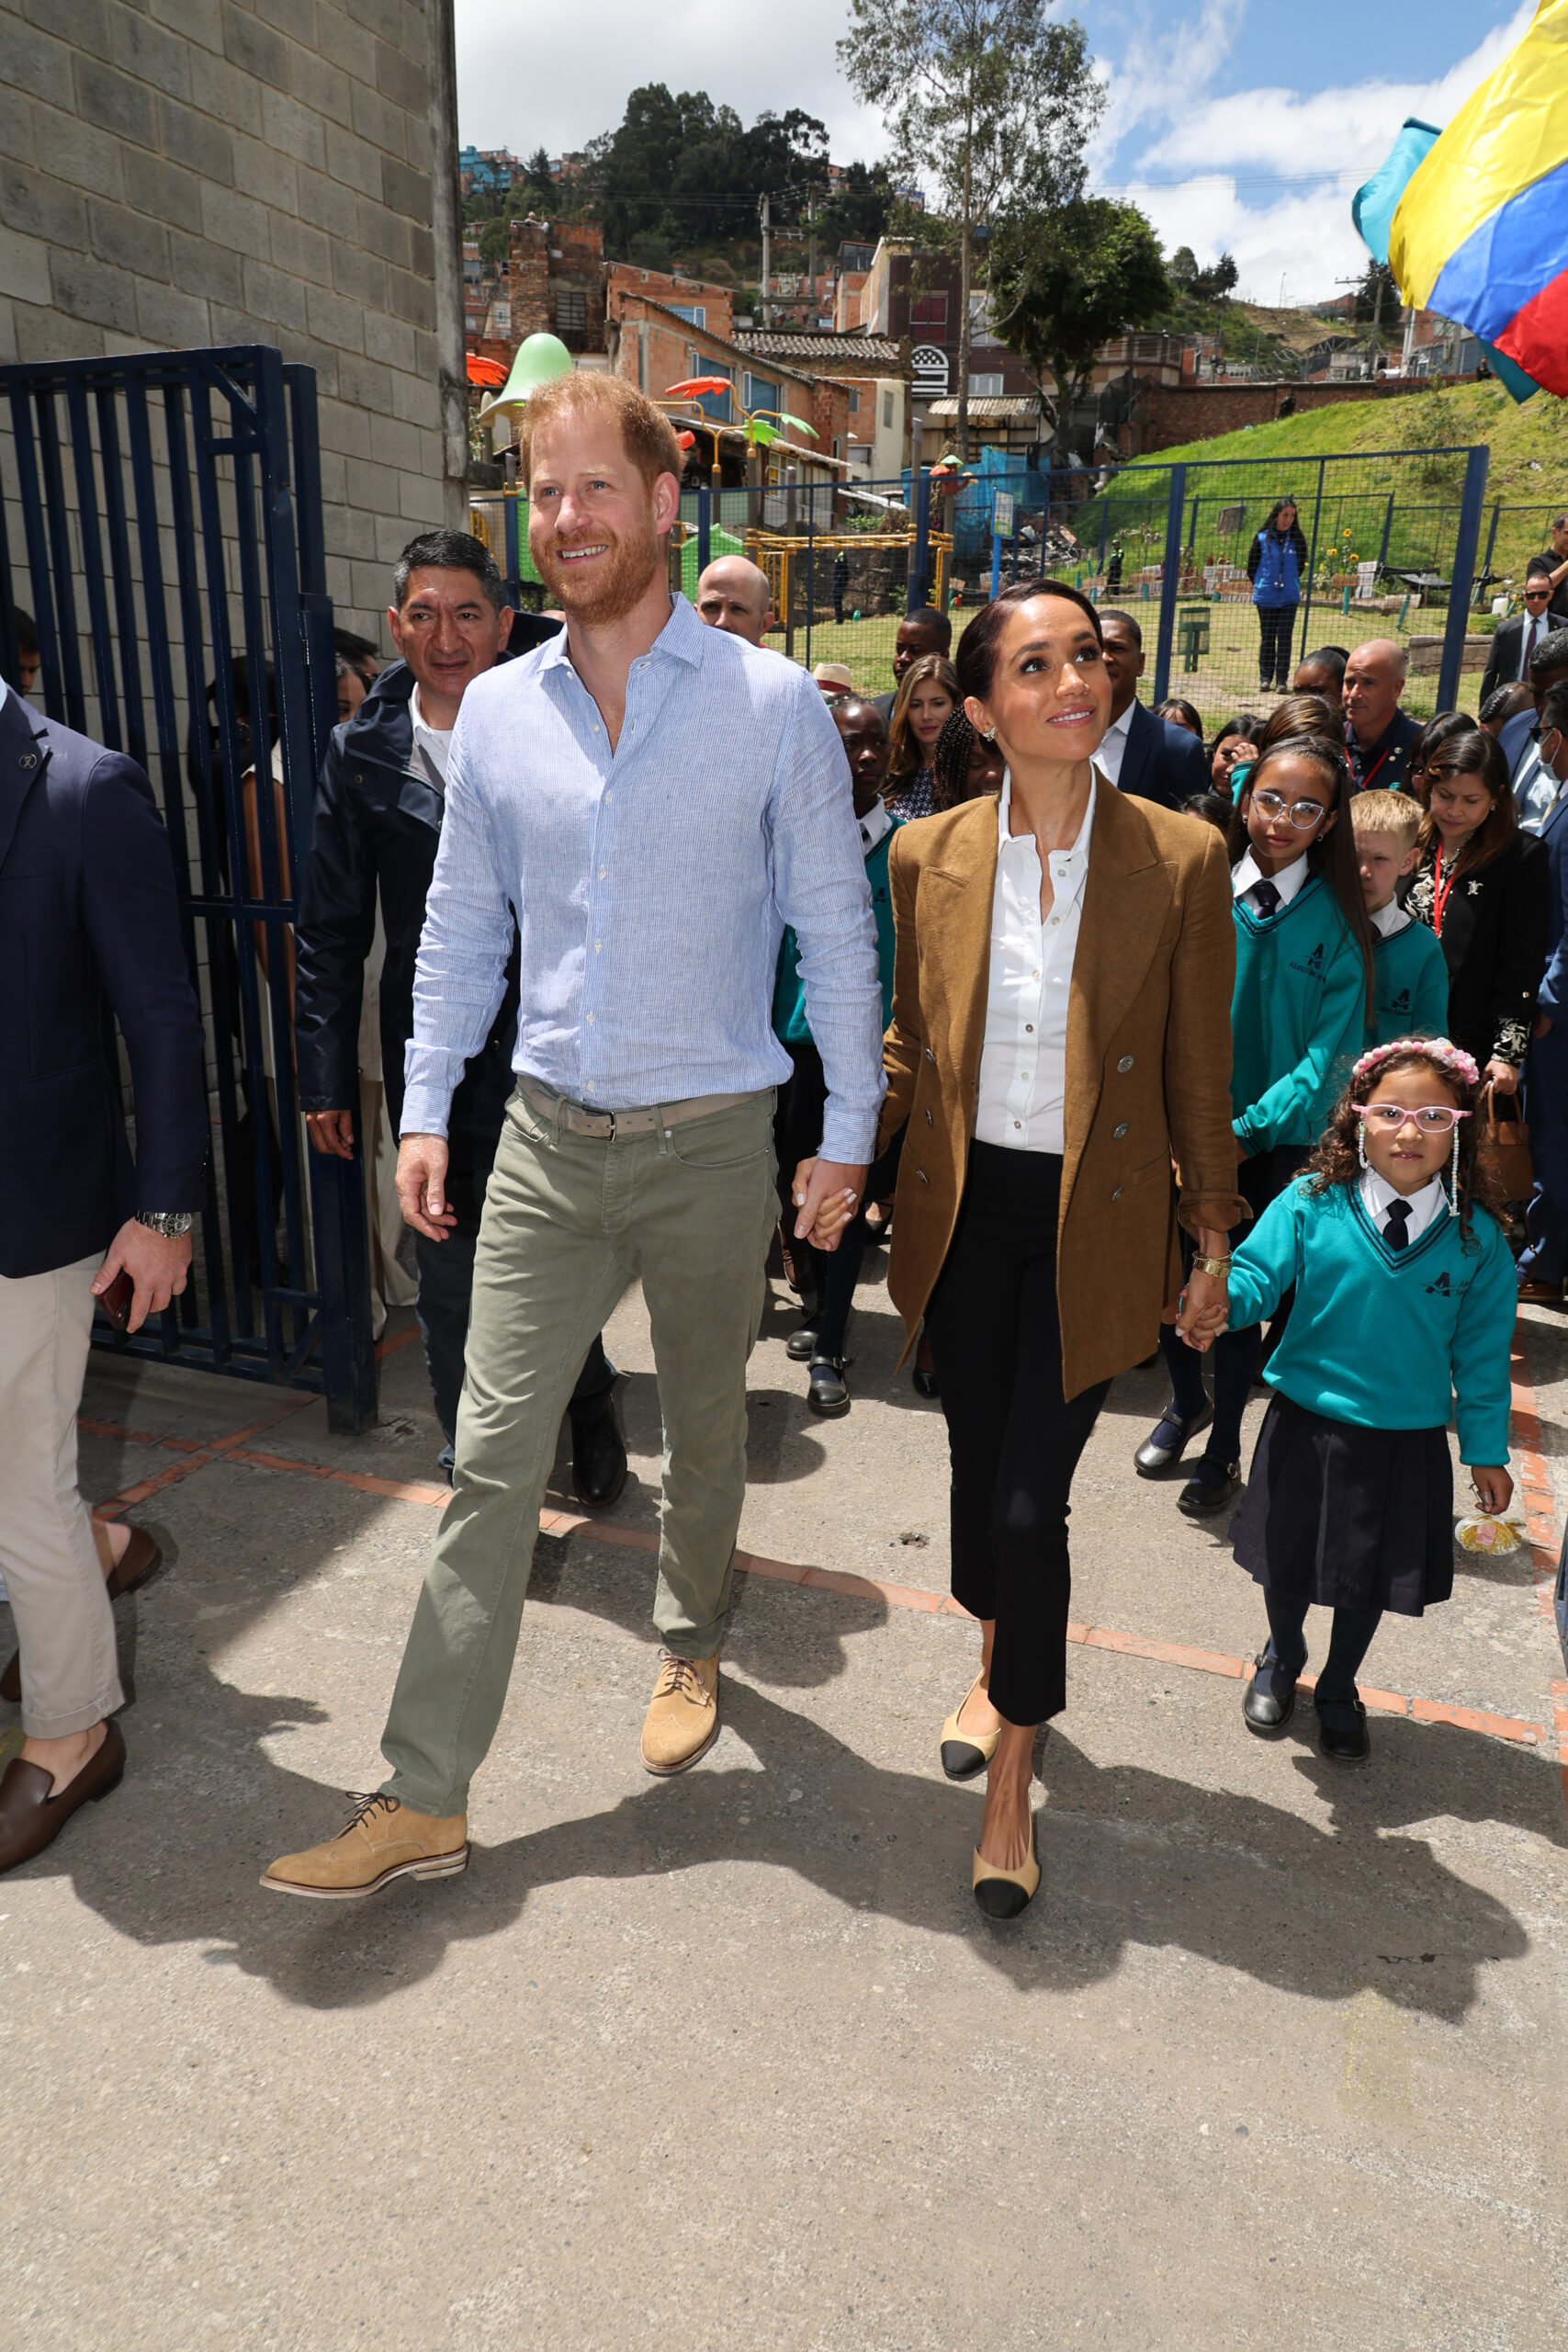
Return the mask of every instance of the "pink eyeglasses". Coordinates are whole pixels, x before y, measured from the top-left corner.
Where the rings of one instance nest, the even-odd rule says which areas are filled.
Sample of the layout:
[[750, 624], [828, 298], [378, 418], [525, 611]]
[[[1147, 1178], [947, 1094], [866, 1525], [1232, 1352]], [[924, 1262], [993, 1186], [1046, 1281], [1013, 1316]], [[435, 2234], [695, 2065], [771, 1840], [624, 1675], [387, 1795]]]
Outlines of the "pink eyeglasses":
[[1429, 1105], [1414, 1108], [1397, 1104], [1378, 1103], [1353, 1106], [1357, 1114], [1372, 1132], [1391, 1136], [1398, 1133], [1407, 1122], [1413, 1121], [1420, 1132], [1433, 1135], [1449, 1133], [1458, 1122], [1472, 1114], [1469, 1111], [1451, 1105]]

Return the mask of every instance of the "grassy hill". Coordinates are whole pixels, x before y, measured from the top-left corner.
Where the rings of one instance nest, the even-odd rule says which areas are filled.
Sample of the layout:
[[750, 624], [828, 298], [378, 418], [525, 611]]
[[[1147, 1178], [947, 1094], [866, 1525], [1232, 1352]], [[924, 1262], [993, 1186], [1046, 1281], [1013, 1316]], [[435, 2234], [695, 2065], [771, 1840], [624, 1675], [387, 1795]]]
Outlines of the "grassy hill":
[[1343, 571], [1387, 548], [1390, 563], [1413, 569], [1450, 570], [1465, 461], [1441, 453], [1482, 443], [1491, 452], [1480, 553], [1485, 556], [1495, 505], [1500, 506], [1491, 562], [1494, 572], [1520, 582], [1527, 556], [1545, 546], [1550, 516], [1568, 506], [1568, 402], [1540, 393], [1521, 408], [1496, 383], [1483, 382], [1376, 401], [1350, 401], [1173, 448], [1122, 470], [1109, 490], [1073, 518], [1085, 548], [1120, 539], [1128, 567], [1157, 560], [1162, 550], [1169, 466], [1181, 461], [1206, 470], [1188, 476], [1189, 522], [1183, 537], [1198, 558], [1244, 561], [1247, 547], [1273, 498], [1291, 492], [1302, 502], [1303, 527], [1311, 538], [1319, 457], [1355, 459], [1325, 469], [1324, 505], [1317, 518], [1320, 568]]

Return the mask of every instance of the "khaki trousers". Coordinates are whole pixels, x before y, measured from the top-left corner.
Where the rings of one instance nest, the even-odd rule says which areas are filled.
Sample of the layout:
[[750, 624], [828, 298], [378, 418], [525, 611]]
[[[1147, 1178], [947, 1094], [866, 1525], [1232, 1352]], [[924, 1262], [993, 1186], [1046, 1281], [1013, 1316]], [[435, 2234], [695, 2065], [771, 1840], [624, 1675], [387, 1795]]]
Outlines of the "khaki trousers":
[[454, 1480], [409, 1637], [381, 1747], [392, 1771], [386, 1792], [421, 1813], [447, 1817], [466, 1811], [470, 1777], [488, 1751], [504, 1704], [557, 1431], [588, 1347], [631, 1282], [640, 1279], [649, 1318], [664, 1431], [659, 1577], [652, 1621], [667, 1648], [694, 1659], [714, 1656], [723, 1636], [746, 1474], [745, 1367], [761, 1325], [767, 1246], [776, 1216], [771, 1089], [722, 1111], [647, 1134], [600, 1141], [573, 1135], [514, 1093], [489, 1184], [476, 1260]]
[[16, 1279], [0, 1277], [0, 1561], [16, 1622], [21, 1659], [24, 1728], [31, 1738], [61, 1737], [87, 1729], [122, 1706], [112, 1615], [86, 1506], [77, 1487], [77, 1419], [95, 1307], [90, 1286], [104, 1260], [101, 1253], [48, 1273]]

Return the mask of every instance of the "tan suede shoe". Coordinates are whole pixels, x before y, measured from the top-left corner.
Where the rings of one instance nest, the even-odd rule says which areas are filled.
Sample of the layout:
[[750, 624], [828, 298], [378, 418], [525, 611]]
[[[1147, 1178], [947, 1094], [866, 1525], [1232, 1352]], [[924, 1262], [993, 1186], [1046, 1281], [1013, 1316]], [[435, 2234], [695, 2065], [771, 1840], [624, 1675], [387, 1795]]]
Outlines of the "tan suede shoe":
[[694, 1661], [662, 1650], [660, 1671], [646, 1718], [641, 1743], [641, 1758], [648, 1771], [666, 1777], [687, 1768], [702, 1756], [716, 1737], [718, 1727], [717, 1692], [718, 1657]]
[[346, 1900], [370, 1895], [401, 1874], [430, 1880], [460, 1872], [467, 1865], [466, 1815], [434, 1818], [414, 1811], [382, 1792], [373, 1792], [358, 1799], [355, 1815], [336, 1838], [306, 1851], [278, 1858], [263, 1875], [259, 1883], [270, 1890], [314, 1899]]

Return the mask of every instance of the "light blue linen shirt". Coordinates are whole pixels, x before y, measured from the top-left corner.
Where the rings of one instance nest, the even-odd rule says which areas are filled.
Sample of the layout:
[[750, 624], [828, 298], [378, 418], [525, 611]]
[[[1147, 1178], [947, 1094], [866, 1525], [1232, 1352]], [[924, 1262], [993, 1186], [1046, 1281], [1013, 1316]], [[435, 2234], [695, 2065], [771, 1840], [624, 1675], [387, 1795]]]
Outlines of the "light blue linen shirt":
[[413, 1035], [406, 1048], [403, 1132], [446, 1134], [451, 1096], [501, 1005], [515, 912], [521, 941], [521, 1005], [513, 1066], [576, 1101], [604, 1111], [769, 1088], [790, 1076], [791, 1063], [771, 1030], [771, 1008], [780, 941], [786, 923], [797, 935], [811, 1033], [822, 1057], [828, 1091], [821, 1150], [837, 1161], [868, 1161], [883, 1091], [881, 998], [874, 922], [846, 757], [819, 689], [798, 665], [703, 624], [683, 596], [672, 596], [670, 621], [628, 675], [625, 721], [614, 757], [599, 710], [570, 662], [566, 633], [474, 680], [464, 695], [448, 757], [445, 815], [414, 978]]

